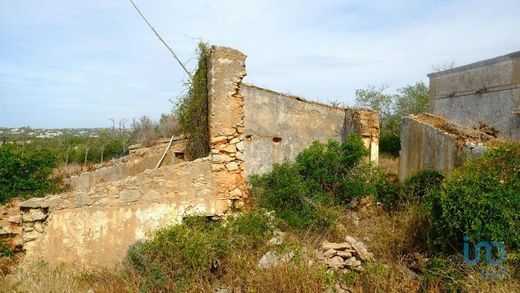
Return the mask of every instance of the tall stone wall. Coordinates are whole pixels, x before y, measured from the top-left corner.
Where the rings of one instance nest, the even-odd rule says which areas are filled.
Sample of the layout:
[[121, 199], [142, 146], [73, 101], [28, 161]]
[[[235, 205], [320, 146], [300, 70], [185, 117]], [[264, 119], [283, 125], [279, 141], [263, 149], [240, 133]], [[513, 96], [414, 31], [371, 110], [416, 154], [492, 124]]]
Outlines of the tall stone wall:
[[373, 111], [358, 109], [345, 109], [307, 101], [298, 98], [285, 95], [269, 90], [246, 84], [240, 84], [240, 92], [244, 100], [245, 130], [244, 134], [245, 172], [246, 176], [264, 173], [270, 171], [274, 163], [280, 163], [286, 160], [292, 160], [315, 140], [325, 142], [330, 139], [335, 139], [343, 142], [348, 134], [353, 133], [361, 135], [367, 148], [371, 151], [371, 160], [377, 162], [378, 156], [379, 128], [377, 115]]
[[511, 54], [428, 75], [430, 79], [430, 111], [434, 114], [460, 125], [468, 127], [479, 127], [482, 122], [498, 131], [498, 138], [520, 140], [520, 51]]
[[213, 190], [218, 196], [232, 200], [235, 205], [239, 206], [243, 205], [246, 195], [246, 190], [244, 172], [244, 122], [243, 97], [239, 90], [243, 78], [246, 74], [245, 65], [246, 55], [236, 50], [225, 47], [213, 46], [210, 51], [208, 62], [209, 131], [210, 143], [210, 158], [212, 162], [212, 174]]

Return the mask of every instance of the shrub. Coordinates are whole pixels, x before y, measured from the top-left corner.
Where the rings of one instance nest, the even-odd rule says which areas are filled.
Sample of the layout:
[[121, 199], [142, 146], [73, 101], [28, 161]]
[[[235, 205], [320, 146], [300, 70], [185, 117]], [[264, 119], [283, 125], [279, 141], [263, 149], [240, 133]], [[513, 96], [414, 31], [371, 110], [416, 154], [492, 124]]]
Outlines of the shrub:
[[59, 188], [52, 180], [52, 172], [57, 162], [56, 157], [50, 152], [43, 149], [24, 152], [23, 148], [17, 148], [12, 145], [0, 145], [0, 203], [6, 202], [13, 197], [23, 195], [32, 195], [36, 196], [55, 191]]
[[382, 135], [380, 140], [379, 147], [380, 152], [383, 153], [388, 154], [394, 157], [398, 157], [401, 147], [400, 142], [400, 138], [399, 136], [391, 135]]
[[421, 170], [417, 172], [417, 173], [406, 179], [403, 185], [403, 196], [405, 200], [418, 200], [420, 201], [433, 192], [437, 190], [440, 186], [444, 178], [443, 174], [435, 170]]
[[403, 195], [402, 188], [397, 175], [393, 174], [385, 174], [383, 180], [377, 180], [377, 195], [376, 197], [378, 201], [384, 204], [385, 209], [390, 210], [394, 210], [402, 206], [403, 202]]
[[368, 197], [377, 197], [378, 193], [378, 187], [383, 185], [384, 175], [383, 170], [369, 162], [363, 162], [349, 169], [343, 181], [343, 190], [335, 195], [335, 196], [339, 203], [348, 205], [354, 198]]
[[347, 138], [346, 143], [342, 144], [334, 140], [329, 140], [327, 144], [323, 144], [317, 141], [313, 142], [311, 146], [301, 152], [296, 158], [296, 162], [299, 167], [298, 171], [302, 175], [304, 179], [314, 184], [324, 192], [329, 192], [339, 194], [343, 192], [343, 181], [348, 172], [362, 160], [368, 153], [360, 137], [350, 134]]
[[482, 157], [467, 161], [460, 169], [454, 171], [446, 178], [439, 191], [435, 193], [431, 200], [431, 209], [435, 240], [434, 245], [440, 249], [448, 250], [452, 247], [460, 248], [465, 234], [471, 242], [486, 241], [495, 241], [504, 242], [509, 249], [518, 250], [520, 246], [520, 188], [520, 143], [511, 143], [498, 144], [495, 148], [486, 151]]
[[272, 172], [259, 176], [252, 176], [251, 181], [253, 188], [253, 194], [255, 202], [255, 206], [275, 212], [275, 216], [283, 221], [287, 226], [299, 229], [313, 228], [318, 229], [328, 227], [332, 224], [324, 214], [321, 205], [330, 202], [330, 196], [319, 191], [312, 193], [310, 188], [312, 183], [306, 182], [299, 172], [300, 168], [296, 163], [286, 162], [282, 164], [274, 164]]
[[273, 234], [269, 216], [265, 213], [260, 211], [255, 211], [231, 218], [224, 224], [212, 221], [205, 217], [192, 217], [186, 218], [183, 224], [176, 225], [157, 231], [152, 239], [134, 244], [129, 250], [126, 259], [126, 266], [143, 277], [142, 291], [153, 290], [182, 291], [200, 278], [213, 278], [211, 272], [217, 272], [224, 269], [219, 267], [220, 263], [234, 251], [253, 249], [266, 242]]
[[377, 185], [374, 179], [382, 175], [381, 171], [370, 164], [359, 164], [368, 153], [360, 137], [353, 135], [348, 135], [346, 142], [342, 144], [334, 140], [330, 140], [326, 144], [316, 141], [298, 155], [294, 164], [288, 162], [274, 166], [272, 172], [259, 176], [254, 176], [251, 180], [255, 201], [258, 206], [275, 212], [276, 216], [283, 220], [286, 225], [298, 229], [328, 229], [334, 227], [338, 217], [336, 210], [330, 207], [336, 204], [349, 205], [353, 198], [369, 195], [375, 195], [377, 191]]

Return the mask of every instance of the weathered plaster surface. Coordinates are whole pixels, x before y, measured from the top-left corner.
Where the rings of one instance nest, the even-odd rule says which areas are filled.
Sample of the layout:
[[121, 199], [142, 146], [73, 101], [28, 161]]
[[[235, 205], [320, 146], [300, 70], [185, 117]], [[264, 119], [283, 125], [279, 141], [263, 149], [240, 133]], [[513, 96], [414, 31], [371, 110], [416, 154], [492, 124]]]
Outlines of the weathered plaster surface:
[[210, 147], [211, 151], [213, 192], [220, 197], [232, 200], [236, 206], [243, 206], [247, 196], [244, 174], [244, 128], [244, 101], [239, 89], [243, 78], [246, 74], [245, 63], [246, 55], [236, 50], [225, 47], [212, 46], [210, 53], [208, 66], [209, 100]]
[[274, 163], [280, 163], [286, 160], [294, 160], [298, 154], [316, 140], [324, 142], [330, 139], [335, 139], [339, 141], [344, 141], [347, 135], [354, 132], [362, 136], [366, 146], [371, 152], [371, 159], [377, 162], [379, 135], [379, 125], [377, 116], [374, 112], [367, 110], [358, 110], [338, 108], [313, 102], [309, 102], [293, 97], [288, 96], [247, 84], [241, 84], [240, 93], [244, 97], [245, 131], [244, 151], [245, 159], [245, 176], [264, 173], [270, 171]]
[[520, 115], [513, 113], [520, 109], [520, 52], [483, 61], [438, 73], [430, 74], [430, 109], [433, 114], [441, 116], [457, 124], [469, 127], [476, 127], [482, 122], [497, 129], [499, 133], [499, 138], [520, 140]]
[[146, 149], [134, 160], [135, 153], [116, 163], [84, 174], [74, 179], [73, 190], [67, 193], [29, 200], [20, 204], [23, 241], [27, 260], [42, 258], [50, 262], [74, 262], [85, 265], [97, 265], [110, 266], [123, 259], [129, 246], [139, 239], [145, 238], [158, 228], [179, 222], [187, 215], [223, 216], [231, 207], [240, 207], [247, 202], [246, 174], [266, 172], [275, 162], [292, 159], [315, 140], [325, 141], [331, 138], [343, 140], [348, 133], [358, 133], [371, 151], [370, 159], [377, 162], [377, 148], [379, 140], [379, 125], [377, 116], [373, 111], [341, 109], [315, 103], [302, 101], [243, 85], [242, 80], [245, 75], [245, 55], [231, 48], [212, 46], [208, 58], [208, 88], [210, 152], [207, 157], [196, 160], [153, 169], [161, 153]]
[[401, 148], [399, 162], [399, 174], [400, 180], [403, 180], [420, 170], [425, 169], [443, 171], [447, 171], [461, 165], [467, 157], [480, 155], [486, 146], [493, 138], [489, 137], [485, 134], [475, 130], [465, 129], [452, 124], [440, 117], [429, 114], [404, 116], [401, 121]]
[[[73, 190], [88, 190], [95, 187], [96, 184], [107, 182], [112, 182], [124, 179], [131, 176], [135, 176], [149, 169], [155, 168], [163, 153], [169, 141], [164, 142], [149, 148], [144, 148], [137, 145], [130, 148], [130, 155], [95, 166], [95, 170], [89, 172], [85, 172], [77, 176], [72, 176], [70, 180], [70, 185]], [[174, 140], [161, 166], [171, 165], [177, 163], [184, 161], [174, 156], [179, 153], [183, 154], [185, 145], [185, 138], [180, 138]]]

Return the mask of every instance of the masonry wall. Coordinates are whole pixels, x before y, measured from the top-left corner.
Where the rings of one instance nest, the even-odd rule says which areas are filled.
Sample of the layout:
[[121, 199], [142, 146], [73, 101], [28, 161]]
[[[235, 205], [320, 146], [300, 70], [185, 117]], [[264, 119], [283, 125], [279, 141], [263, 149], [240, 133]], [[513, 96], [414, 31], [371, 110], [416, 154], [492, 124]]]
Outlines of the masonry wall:
[[302, 99], [285, 95], [269, 90], [246, 84], [241, 84], [240, 92], [244, 99], [245, 131], [245, 176], [264, 173], [270, 171], [274, 163], [280, 163], [286, 160], [294, 160], [298, 154], [316, 140], [323, 142], [333, 139], [343, 142], [348, 134], [355, 133], [362, 136], [368, 149], [372, 150], [371, 160], [377, 162], [379, 135], [379, 128], [377, 114], [367, 110], [350, 110], [302, 100]]
[[209, 67], [208, 73], [209, 87], [211, 153], [207, 157], [192, 161], [151, 169], [158, 161], [158, 154], [149, 149], [146, 155], [135, 160], [128, 158], [115, 165], [82, 174], [77, 180], [72, 192], [33, 199], [20, 203], [22, 232], [26, 260], [43, 259], [51, 263], [65, 262], [93, 266], [112, 266], [123, 259], [130, 245], [152, 234], [156, 229], [181, 222], [187, 215], [201, 215], [211, 217], [222, 217], [230, 207], [243, 205], [245, 194], [243, 171], [243, 159], [238, 155], [243, 148], [240, 143], [243, 130], [242, 98], [238, 93], [238, 85], [245, 74], [245, 55], [229, 48], [213, 47], [208, 59]]
[[520, 52], [511, 54], [479, 62], [437, 73], [430, 74], [430, 111], [434, 114], [445, 118], [459, 125], [470, 127], [478, 126], [481, 121], [499, 131], [498, 138], [520, 140]]
[[399, 176], [401, 181], [421, 170], [426, 169], [442, 171], [448, 171], [459, 166], [469, 157], [477, 156], [482, 154], [487, 144], [492, 138], [481, 132], [468, 129], [461, 128], [447, 121], [440, 117], [429, 114], [404, 116], [401, 121], [401, 148], [399, 162]]
[[[144, 147], [131, 149], [130, 155], [124, 157], [119, 159], [112, 160], [89, 172], [84, 172], [76, 176], [70, 177], [70, 185], [73, 190], [88, 190], [94, 187], [98, 184], [106, 182], [113, 182], [124, 179], [131, 176], [135, 176], [143, 172], [148, 169], [154, 169], [161, 158], [167, 146], [168, 142], [155, 145], [149, 149]], [[183, 137], [173, 141], [171, 146], [162, 164], [164, 166], [182, 162], [183, 159], [176, 158], [176, 154], [183, 154], [186, 143]]]
[[158, 228], [181, 222], [184, 216], [197, 214], [209, 216], [223, 216], [231, 203], [213, 194], [211, 187], [211, 161], [207, 158], [197, 160], [147, 171], [141, 174], [119, 181], [96, 185], [95, 189], [89, 192], [79, 191], [43, 198], [35, 198], [21, 203], [23, 236], [26, 259], [36, 259], [41, 258], [52, 263], [63, 262], [73, 262], [85, 265], [94, 265], [111, 266], [124, 257], [129, 246], [138, 240], [146, 237]]

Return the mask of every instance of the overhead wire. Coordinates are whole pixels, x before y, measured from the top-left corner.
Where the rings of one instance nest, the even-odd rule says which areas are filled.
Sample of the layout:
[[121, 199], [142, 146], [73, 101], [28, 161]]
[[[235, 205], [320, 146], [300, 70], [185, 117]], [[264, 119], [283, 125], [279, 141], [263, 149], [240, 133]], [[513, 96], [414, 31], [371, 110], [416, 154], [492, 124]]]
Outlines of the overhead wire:
[[148, 26], [155, 34], [158, 38], [171, 53], [176, 60], [190, 78], [192, 78], [191, 74], [177, 56], [172, 48], [166, 42], [155, 29], [150, 23], [137, 6], [134, 2], [133, 0], [129, 0], [140, 16], [145, 22]]

